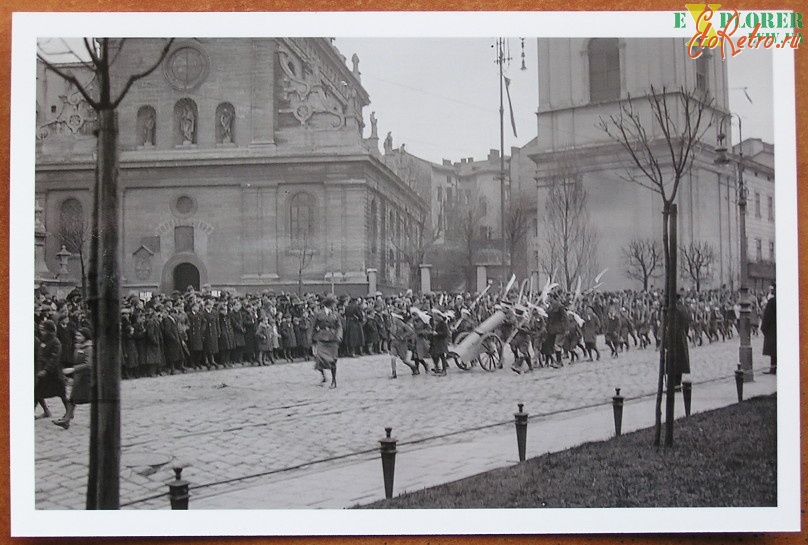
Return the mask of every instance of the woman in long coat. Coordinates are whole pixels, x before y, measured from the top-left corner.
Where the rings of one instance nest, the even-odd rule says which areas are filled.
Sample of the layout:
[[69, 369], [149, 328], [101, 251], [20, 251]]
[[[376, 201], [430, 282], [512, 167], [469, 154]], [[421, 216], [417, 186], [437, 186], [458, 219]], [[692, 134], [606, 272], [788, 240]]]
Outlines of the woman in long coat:
[[88, 328], [80, 328], [75, 335], [75, 355], [74, 359], [77, 363], [68, 372], [73, 375], [73, 382], [69, 402], [64, 416], [60, 419], [52, 421], [56, 425], [67, 430], [74, 415], [76, 405], [91, 403], [92, 391], [93, 347], [92, 336]]
[[51, 415], [45, 400], [52, 397], [59, 397], [62, 401], [67, 412], [68, 404], [64, 377], [61, 364], [61, 344], [56, 335], [57, 331], [56, 324], [50, 320], [45, 320], [38, 326], [39, 337], [35, 354], [35, 408], [38, 403], [43, 408], [43, 414], [36, 418], [46, 418]]

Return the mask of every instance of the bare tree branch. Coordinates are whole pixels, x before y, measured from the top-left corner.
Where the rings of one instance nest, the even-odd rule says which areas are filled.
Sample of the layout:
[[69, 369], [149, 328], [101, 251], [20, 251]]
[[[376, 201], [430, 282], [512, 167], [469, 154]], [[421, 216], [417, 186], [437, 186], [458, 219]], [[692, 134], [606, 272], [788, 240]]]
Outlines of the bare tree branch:
[[118, 98], [112, 102], [112, 108], [116, 108], [125, 97], [132, 85], [139, 80], [148, 76], [158, 68], [165, 58], [173, 43], [174, 38], [170, 38], [161, 52], [157, 61], [146, 70], [140, 73], [130, 76]]

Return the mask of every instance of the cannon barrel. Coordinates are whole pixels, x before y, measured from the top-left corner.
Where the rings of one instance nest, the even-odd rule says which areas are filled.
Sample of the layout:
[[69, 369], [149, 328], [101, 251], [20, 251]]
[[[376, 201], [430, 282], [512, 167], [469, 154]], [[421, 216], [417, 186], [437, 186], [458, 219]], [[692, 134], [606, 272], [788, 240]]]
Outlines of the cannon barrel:
[[464, 362], [469, 362], [475, 359], [479, 353], [479, 342], [484, 335], [494, 330], [502, 324], [506, 318], [505, 313], [501, 310], [496, 310], [492, 315], [479, 325], [465, 337], [461, 341], [458, 345], [451, 347], [450, 351], [454, 353]]

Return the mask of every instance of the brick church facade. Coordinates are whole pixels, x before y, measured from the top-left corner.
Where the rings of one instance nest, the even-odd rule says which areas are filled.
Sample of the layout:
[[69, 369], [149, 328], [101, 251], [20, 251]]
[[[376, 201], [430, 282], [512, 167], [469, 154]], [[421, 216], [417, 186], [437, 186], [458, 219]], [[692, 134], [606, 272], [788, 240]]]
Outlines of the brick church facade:
[[[374, 116], [368, 138], [364, 137], [363, 109], [371, 100], [362, 86], [356, 56], [348, 63], [328, 38], [263, 38], [259, 39], [192, 39], [175, 41], [160, 68], [133, 86], [118, 110], [121, 259], [123, 293], [169, 292], [188, 288], [251, 292], [264, 291], [330, 291], [363, 295], [373, 289], [390, 292], [410, 287], [412, 278], [398, 242], [415, 237], [428, 219], [428, 207], [416, 182], [400, 177], [379, 152]], [[95, 161], [94, 113], [75, 90], [41, 63], [37, 73], [36, 198], [46, 233], [44, 258], [49, 274], [56, 275], [60, 247], [68, 245], [70, 274], [77, 279], [79, 249], [87, 252]], [[157, 39], [127, 40], [114, 66], [113, 81], [119, 84], [157, 59], [166, 41]], [[63, 66], [92, 88], [92, 74], [79, 64]]]

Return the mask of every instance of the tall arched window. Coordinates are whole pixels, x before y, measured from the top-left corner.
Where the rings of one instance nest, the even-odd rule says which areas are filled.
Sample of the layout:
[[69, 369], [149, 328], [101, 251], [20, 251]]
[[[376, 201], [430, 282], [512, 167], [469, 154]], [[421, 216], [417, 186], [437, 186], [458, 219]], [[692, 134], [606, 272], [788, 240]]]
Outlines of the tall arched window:
[[61, 244], [63, 244], [68, 251], [74, 254], [81, 253], [87, 235], [82, 204], [76, 198], [68, 198], [60, 205], [59, 226], [59, 231], [58, 235]]
[[615, 38], [596, 38], [590, 40], [588, 47], [590, 102], [620, 99], [620, 70], [619, 41]]
[[370, 209], [370, 223], [371, 253], [374, 254], [377, 252], [377, 240], [378, 236], [377, 215], [377, 211], [376, 200], [372, 198]]
[[156, 114], [155, 110], [152, 106], [146, 105], [139, 108], [137, 114], [136, 127], [137, 131], [136, 140], [138, 146], [154, 146], [156, 143]]
[[196, 103], [191, 98], [182, 98], [175, 104], [174, 111], [174, 140], [176, 145], [188, 145], [197, 143], [198, 123], [198, 111]]
[[290, 202], [290, 219], [289, 228], [291, 247], [298, 249], [304, 248], [311, 249], [313, 245], [312, 241], [312, 237], [314, 233], [314, 199], [309, 193], [297, 193], [292, 198]]

